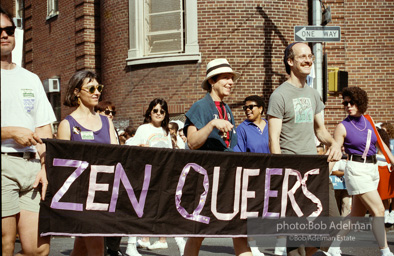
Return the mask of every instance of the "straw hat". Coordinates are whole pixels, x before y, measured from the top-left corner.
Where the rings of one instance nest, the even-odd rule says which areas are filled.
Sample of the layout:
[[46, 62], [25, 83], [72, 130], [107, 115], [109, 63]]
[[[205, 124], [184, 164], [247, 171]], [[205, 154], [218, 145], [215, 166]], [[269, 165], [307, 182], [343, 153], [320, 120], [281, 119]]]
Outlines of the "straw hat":
[[240, 77], [239, 73], [233, 71], [230, 65], [226, 59], [214, 59], [208, 63], [206, 72], [206, 76], [201, 85], [201, 87], [205, 90], [209, 91], [210, 86], [211, 86], [208, 82], [209, 79], [216, 75], [226, 73], [230, 73], [234, 75], [233, 81], [234, 80], [235, 81]]

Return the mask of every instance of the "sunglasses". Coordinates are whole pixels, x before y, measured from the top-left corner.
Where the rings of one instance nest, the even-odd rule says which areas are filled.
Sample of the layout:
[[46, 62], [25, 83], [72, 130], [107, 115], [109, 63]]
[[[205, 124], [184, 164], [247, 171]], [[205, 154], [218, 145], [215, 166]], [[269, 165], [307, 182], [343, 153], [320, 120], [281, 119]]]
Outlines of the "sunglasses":
[[[154, 109], [152, 110], [154, 114], [157, 114], [159, 111], [158, 109]], [[166, 112], [162, 109], [160, 109], [160, 113], [160, 114], [164, 115], [165, 113]]]
[[244, 111], [248, 110], [246, 109], [253, 110], [254, 107], [258, 107], [259, 106], [254, 104], [252, 105], [244, 106], [242, 107]]
[[106, 110], [104, 111], [105, 115], [113, 114], [111, 115], [114, 116], [116, 115], [116, 111], [114, 110], [110, 111], [112, 110]]
[[6, 26], [8, 27], [0, 28], [1, 33], [0, 31], [0, 33], [1, 35], [4, 30], [8, 36], [13, 36], [15, 32], [16, 27], [14, 26]]
[[354, 101], [350, 100], [352, 101], [343, 101], [342, 103], [345, 107], [348, 106], [349, 102], [351, 104], [349, 105], [354, 105], [355, 104]]
[[94, 86], [96, 85], [94, 85], [87, 87], [83, 88], [85, 87], [82, 87], [82, 90], [84, 90], [90, 93], [90, 94], [94, 94], [94, 93], [96, 90], [97, 88], [97, 90], [100, 94], [103, 90], [104, 85], [99, 85], [101, 84]]

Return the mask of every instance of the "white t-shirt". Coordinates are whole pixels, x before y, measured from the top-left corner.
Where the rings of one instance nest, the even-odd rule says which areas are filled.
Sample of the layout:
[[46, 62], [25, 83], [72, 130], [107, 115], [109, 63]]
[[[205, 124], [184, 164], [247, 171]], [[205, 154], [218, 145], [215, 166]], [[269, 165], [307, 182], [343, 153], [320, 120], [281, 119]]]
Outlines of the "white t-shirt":
[[131, 137], [125, 141], [125, 145], [134, 145], [132, 144], [133, 138], [133, 137]]
[[142, 144], [146, 144], [150, 146], [150, 147], [163, 148], [172, 148], [172, 144], [170, 134], [166, 134], [165, 130], [161, 127], [155, 127], [151, 124], [144, 124], [140, 126], [139, 126], [137, 130], [135, 135], [131, 141], [130, 145], [137, 146]]
[[[52, 107], [49, 102], [44, 90], [43, 86], [38, 76], [31, 72], [17, 65], [14, 69], [10, 70], [1, 69], [1, 127], [7, 127], [14, 126], [27, 128], [35, 132], [35, 128], [50, 124], [56, 120]], [[12, 139], [8, 139], [1, 142], [1, 152], [35, 152], [36, 150], [34, 146], [28, 147], [24, 147], [18, 144]]]

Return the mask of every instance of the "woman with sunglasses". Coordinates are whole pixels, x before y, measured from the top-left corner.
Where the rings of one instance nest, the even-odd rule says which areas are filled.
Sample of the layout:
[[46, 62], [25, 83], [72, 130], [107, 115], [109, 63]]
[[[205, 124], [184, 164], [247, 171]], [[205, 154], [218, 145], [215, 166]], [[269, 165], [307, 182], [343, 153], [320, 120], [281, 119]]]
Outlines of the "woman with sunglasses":
[[[379, 175], [376, 157], [377, 149], [377, 138], [371, 123], [362, 115], [366, 112], [368, 105], [368, 97], [366, 92], [358, 87], [348, 87], [343, 90], [342, 95], [344, 108], [348, 115], [336, 128], [334, 134], [334, 138], [341, 146], [343, 145], [348, 156], [348, 160], [346, 164], [344, 177], [349, 195], [353, 196], [351, 213], [350, 217], [364, 217], [367, 211], [374, 217], [372, 221], [372, 230], [379, 245], [382, 256], [393, 256], [388, 246], [384, 222], [384, 215], [385, 209], [377, 189], [379, 181]], [[387, 146], [383, 144], [392, 164], [394, 164], [394, 158]], [[350, 231], [342, 231], [339, 235], [345, 235]]]
[[243, 152], [266, 153], [270, 153], [269, 146], [269, 141], [267, 120], [261, 117], [263, 116], [265, 107], [263, 98], [256, 95], [245, 97], [243, 109], [245, 112], [247, 119], [240, 124], [237, 128], [237, 134], [238, 140], [237, 144], [234, 149], [235, 152]]
[[[78, 71], [70, 79], [65, 98], [64, 105], [77, 108], [60, 123], [58, 129], [58, 139], [86, 142], [97, 143], [118, 144], [116, 138], [114, 127], [112, 121], [107, 117], [99, 114], [94, 111], [94, 107], [98, 104], [101, 93], [103, 89], [103, 85], [99, 84], [97, 80], [97, 75], [91, 71]], [[104, 241], [103, 237], [76, 237], [74, 244], [74, 248], [71, 254], [72, 256], [87, 255], [104, 255]]]
[[[269, 146], [269, 138], [267, 120], [262, 117], [264, 113], [265, 108], [264, 99], [257, 95], [253, 95], [245, 98], [243, 102], [244, 104], [243, 109], [245, 113], [247, 119], [238, 126], [236, 130], [238, 139], [237, 140], [237, 144], [234, 148], [234, 152], [243, 152], [266, 153], [270, 153]], [[256, 245], [256, 241], [252, 238], [248, 238], [248, 240], [253, 256], [264, 256], [264, 253], [261, 253]]]
[[116, 114], [115, 106], [109, 101], [101, 101], [95, 106], [94, 110], [98, 113], [102, 115], [104, 115], [111, 119], [112, 121]]
[[[172, 142], [169, 129], [169, 115], [167, 102], [163, 99], [157, 98], [150, 102], [149, 106], [144, 116], [145, 117], [143, 125], [139, 126], [130, 144], [127, 145], [162, 148], [173, 148]], [[167, 249], [168, 245], [165, 237], [160, 237], [159, 240], [152, 244], [150, 242], [149, 237], [144, 237], [140, 240], [138, 240], [138, 246], [142, 248], [147, 248], [151, 250], [160, 249]], [[129, 237], [126, 254], [130, 256], [140, 256], [136, 248], [137, 242], [135, 237]], [[183, 238], [175, 238], [182, 255], [185, 243]]]

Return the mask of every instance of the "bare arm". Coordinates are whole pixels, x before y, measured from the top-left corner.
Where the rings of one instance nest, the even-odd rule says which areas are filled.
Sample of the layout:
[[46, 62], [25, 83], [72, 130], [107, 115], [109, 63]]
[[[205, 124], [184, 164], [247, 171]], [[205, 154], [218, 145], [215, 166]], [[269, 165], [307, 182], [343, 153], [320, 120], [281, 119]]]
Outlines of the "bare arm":
[[65, 119], [62, 121], [61, 121], [58, 127], [58, 133], [57, 138], [63, 140], [69, 140], [71, 139], [70, 126], [69, 122]]
[[[39, 173], [37, 175], [35, 181], [33, 185], [34, 188], [37, 188], [40, 183], [41, 185], [41, 199], [44, 200], [45, 198], [48, 182], [46, 173], [45, 162], [46, 148], [44, 143], [40, 144], [36, 144], [36, 148], [40, 158], [41, 165], [41, 169]], [[35, 133], [41, 138], [53, 138], [52, 131], [50, 124], [44, 126], [38, 127], [35, 129]]]
[[[391, 167], [392, 171], [394, 167], [394, 157], [389, 148], [383, 141], [382, 142], [384, 149], [388, 156], [390, 160], [392, 166]], [[377, 143], [376, 146], [382, 151], [384, 150], [381, 150], [379, 145]], [[378, 135], [380, 136], [379, 133]]]
[[268, 117], [269, 133], [269, 144], [270, 152], [274, 154], [281, 154], [280, 143], [279, 141], [280, 135], [282, 128], [282, 119], [271, 116]]
[[114, 126], [112, 120], [108, 118], [110, 126], [110, 134], [111, 144], [119, 144], [117, 138], [116, 139], [116, 134]]
[[25, 146], [37, 145], [38, 143], [41, 144], [42, 142], [39, 135], [35, 132], [34, 132], [29, 129], [22, 127], [2, 127], [1, 130], [1, 140], [10, 139], [12, 139], [17, 143], [21, 145], [27, 147]]
[[334, 132], [334, 138], [337, 144], [341, 147], [343, 146], [344, 140], [346, 136], [346, 130], [343, 124], [341, 123], [339, 124], [338, 124]]
[[325, 127], [322, 115], [323, 114], [319, 113], [314, 116], [314, 126], [315, 134], [319, 140], [321, 142], [327, 146], [329, 147], [327, 151], [326, 155], [328, 155], [328, 160], [329, 162], [333, 161], [337, 161], [341, 159], [342, 155], [341, 149], [341, 145], [336, 142], [330, 134]]
[[190, 149], [197, 149], [201, 147], [206, 141], [213, 130], [215, 128], [224, 133], [230, 132], [234, 126], [228, 121], [227, 120], [219, 119], [213, 119], [206, 125], [201, 129], [199, 131], [194, 125], [190, 125], [187, 130], [187, 133], [188, 145]]

